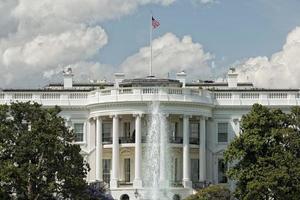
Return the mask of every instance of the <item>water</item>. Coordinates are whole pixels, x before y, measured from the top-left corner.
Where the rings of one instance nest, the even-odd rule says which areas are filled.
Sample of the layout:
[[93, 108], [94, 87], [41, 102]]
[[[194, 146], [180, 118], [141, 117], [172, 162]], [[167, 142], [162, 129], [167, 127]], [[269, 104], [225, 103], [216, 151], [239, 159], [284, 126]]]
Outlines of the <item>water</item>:
[[144, 199], [151, 200], [168, 200], [172, 199], [172, 194], [170, 191], [170, 175], [171, 170], [170, 161], [170, 155], [168, 137], [168, 124], [166, 119], [166, 115], [161, 111], [159, 102], [153, 102], [150, 108], [150, 113], [148, 121], [148, 130], [146, 147], [144, 163], [144, 167], [145, 177], [144, 182], [146, 190], [145, 192]]

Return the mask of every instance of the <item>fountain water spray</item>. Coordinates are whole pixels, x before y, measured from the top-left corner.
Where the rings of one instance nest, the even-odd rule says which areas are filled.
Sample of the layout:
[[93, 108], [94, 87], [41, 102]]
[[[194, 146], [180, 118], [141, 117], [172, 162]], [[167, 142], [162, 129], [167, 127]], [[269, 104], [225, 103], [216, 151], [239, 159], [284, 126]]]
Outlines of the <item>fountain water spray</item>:
[[161, 111], [159, 102], [153, 102], [150, 107], [151, 111], [148, 122], [148, 130], [146, 148], [144, 159], [144, 169], [145, 177], [144, 182], [146, 190], [144, 198], [148, 200], [167, 200], [171, 199], [172, 194], [170, 192], [170, 173], [171, 169], [170, 160], [170, 155], [168, 137], [168, 124], [166, 119], [166, 115]]

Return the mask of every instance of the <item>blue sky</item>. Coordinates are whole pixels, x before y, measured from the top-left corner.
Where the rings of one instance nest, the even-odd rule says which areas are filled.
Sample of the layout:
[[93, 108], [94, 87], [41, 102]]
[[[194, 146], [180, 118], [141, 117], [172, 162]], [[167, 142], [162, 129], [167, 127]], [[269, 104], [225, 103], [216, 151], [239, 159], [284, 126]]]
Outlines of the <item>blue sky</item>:
[[202, 44], [205, 50], [215, 55], [215, 63], [217, 67], [223, 67], [227, 68], [235, 62], [260, 55], [269, 56], [280, 50], [285, 42], [287, 34], [298, 25], [300, 25], [300, 1], [294, 0], [220, 0], [216, 3], [205, 5], [186, 0], [183, 0], [166, 7], [158, 5], [151, 5], [142, 7], [132, 14], [116, 20], [108, 21], [102, 24], [109, 36], [109, 42], [101, 51], [100, 58], [102, 62], [108, 63], [114, 65], [119, 65], [127, 57], [131, 55], [141, 47], [149, 44], [149, 20], [150, 10], [152, 10], [154, 16], [160, 21], [161, 25], [159, 29], [155, 31], [154, 37], [158, 37], [168, 32], [172, 32], [181, 38], [184, 35], [191, 35], [194, 41]]
[[300, 21], [300, 0], [294, 0], [88, 0], [12, 0], [6, 1], [0, 0], [0, 72], [0, 88], [15, 87], [41, 87], [50, 82], [62, 81], [62, 70], [70, 66], [75, 74], [75, 81], [88, 81], [92, 79], [103, 79], [112, 80], [114, 72], [124, 72], [127, 77], [145, 77], [148, 72], [150, 54], [149, 39], [150, 11], [162, 25], [154, 31], [153, 40], [153, 66], [155, 74], [160, 77], [166, 77], [170, 73], [174, 78], [175, 73], [183, 70], [187, 72], [190, 80], [209, 79], [219, 79], [224, 76], [229, 67], [235, 66], [240, 74], [239, 81], [252, 81], [258, 87], [300, 87]]

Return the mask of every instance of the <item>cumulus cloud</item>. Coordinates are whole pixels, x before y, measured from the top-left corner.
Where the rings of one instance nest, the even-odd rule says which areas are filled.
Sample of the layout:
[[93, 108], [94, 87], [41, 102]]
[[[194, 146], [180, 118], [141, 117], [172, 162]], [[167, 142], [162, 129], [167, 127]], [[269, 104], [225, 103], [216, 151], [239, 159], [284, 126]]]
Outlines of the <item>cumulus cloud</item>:
[[239, 73], [239, 81], [254, 81], [255, 86], [259, 87], [276, 88], [299, 88], [300, 84], [300, 45], [300, 27], [298, 27], [289, 33], [287, 37], [286, 42], [281, 51], [274, 54], [269, 58], [267, 57], [259, 57], [251, 58], [242, 63], [236, 66]]
[[[191, 78], [198, 78], [196, 79], [207, 77], [210, 73], [210, 68], [208, 63], [213, 57], [210, 53], [206, 53], [203, 49], [202, 45], [198, 43], [193, 43], [191, 36], [185, 36], [181, 39], [175, 35], [171, 33], [167, 33], [159, 38], [153, 40], [153, 71], [156, 76], [166, 77], [167, 73], [172, 72], [186, 71]], [[135, 54], [127, 58], [121, 65], [121, 70], [126, 73], [134, 77], [138, 77], [145, 76], [149, 75], [150, 50], [149, 46], [142, 48]]]
[[79, 60], [88, 58], [92, 56], [97, 53], [98, 49], [103, 47], [107, 42], [107, 36], [104, 30], [100, 27], [97, 26], [92, 28], [81, 27], [83, 28], [65, 32], [55, 35], [51, 34], [38, 36], [24, 44], [17, 46], [10, 47], [5, 50], [3, 54], [3, 62], [5, 66], [29, 66], [32, 68], [37, 68], [44, 69], [49, 66], [54, 66], [60, 64], [67, 64], [72, 63]]
[[[88, 71], [93, 72], [93, 69], [106, 66], [106, 67], [112, 67], [104, 64], [90, 62], [99, 54], [99, 50], [107, 43], [108, 37], [105, 31], [99, 25], [102, 21], [116, 19], [133, 12], [140, 6], [152, 3], [167, 6], [173, 3], [176, 0], [90, 0], [88, 1], [76, 0], [10, 0], [8, 1], [0, 1], [0, 78], [1, 80], [0, 87], [14, 86], [18, 86], [23, 82], [29, 83], [34, 86], [34, 82], [38, 83], [56, 74], [62, 67], [71, 65], [83, 71]], [[80, 67], [84, 64], [88, 65], [86, 68]], [[26, 84], [21, 84], [22, 86], [29, 86]], [[109, 68], [104, 71], [110, 71]], [[28, 77], [32, 78], [28, 81]]]

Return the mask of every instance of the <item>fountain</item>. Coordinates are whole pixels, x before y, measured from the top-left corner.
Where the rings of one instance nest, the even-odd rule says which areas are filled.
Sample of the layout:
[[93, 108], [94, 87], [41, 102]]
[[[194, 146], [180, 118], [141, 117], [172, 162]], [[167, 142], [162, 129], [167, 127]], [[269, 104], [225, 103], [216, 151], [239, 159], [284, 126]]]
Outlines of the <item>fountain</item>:
[[170, 161], [170, 157], [168, 137], [168, 128], [167, 124], [166, 115], [161, 111], [159, 102], [154, 101], [151, 105], [150, 115], [148, 121], [148, 132], [146, 140], [147, 141], [146, 146], [144, 165], [144, 169], [145, 177], [144, 181], [145, 187], [145, 192], [144, 199], [151, 200], [168, 200], [172, 199], [172, 194], [170, 191], [170, 175], [171, 170]]

